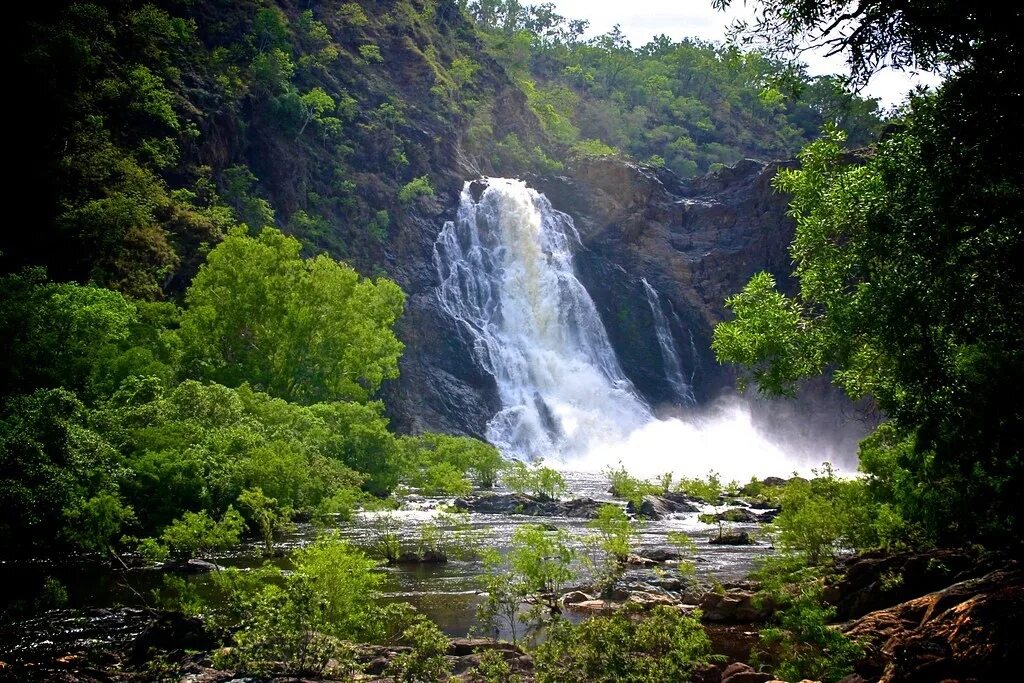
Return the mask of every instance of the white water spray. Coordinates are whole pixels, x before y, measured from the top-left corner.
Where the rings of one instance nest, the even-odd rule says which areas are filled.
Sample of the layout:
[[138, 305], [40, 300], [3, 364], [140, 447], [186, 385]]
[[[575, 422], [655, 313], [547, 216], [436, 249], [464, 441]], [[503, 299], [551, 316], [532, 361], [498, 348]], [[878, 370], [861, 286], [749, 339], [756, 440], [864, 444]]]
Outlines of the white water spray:
[[[595, 470], [619, 462], [643, 476], [669, 471], [700, 475], [713, 468], [726, 477], [785, 473], [794, 469], [784, 453], [753, 428], [748, 409], [737, 404], [710, 418], [658, 420], [622, 372], [602, 322], [587, 291], [574, 275], [572, 247], [580, 242], [570, 217], [553, 209], [547, 199], [518, 180], [490, 178], [477, 202], [466, 183], [456, 219], [445, 224], [434, 245], [434, 260], [441, 283], [436, 293], [444, 310], [471, 334], [477, 362], [495, 378], [502, 408], [488, 423], [487, 438], [509, 456], [560, 460], [567, 468]], [[652, 309], [660, 313], [659, 342], [675, 358], [677, 379], [692, 398], [662, 310], [652, 302]]]

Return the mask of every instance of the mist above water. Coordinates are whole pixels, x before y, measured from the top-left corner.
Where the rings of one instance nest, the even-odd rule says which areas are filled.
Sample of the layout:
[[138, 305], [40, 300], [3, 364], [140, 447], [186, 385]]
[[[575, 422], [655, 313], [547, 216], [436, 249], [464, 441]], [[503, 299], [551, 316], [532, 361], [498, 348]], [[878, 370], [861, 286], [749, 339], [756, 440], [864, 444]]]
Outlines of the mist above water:
[[[755, 426], [750, 407], [738, 399], [678, 418], [659, 419], [624, 375], [590, 295], [574, 274], [573, 247], [580, 242], [570, 217], [554, 209], [546, 198], [517, 180], [490, 178], [477, 200], [466, 183], [456, 219], [445, 224], [434, 245], [434, 261], [441, 283], [436, 292], [443, 309], [471, 335], [476, 362], [495, 378], [502, 408], [488, 423], [487, 436], [505, 455], [529, 459], [543, 458], [567, 468], [588, 471], [621, 464], [636, 475], [651, 476], [669, 471], [688, 476], [702, 475], [713, 469], [727, 479], [806, 472], [824, 459], [819, 454], [795, 452], [791, 445], [784, 448]], [[683, 406], [692, 402], [692, 394], [667, 323], [656, 331], [669, 381]], [[644, 281], [649, 303], [663, 318], [657, 293]]]

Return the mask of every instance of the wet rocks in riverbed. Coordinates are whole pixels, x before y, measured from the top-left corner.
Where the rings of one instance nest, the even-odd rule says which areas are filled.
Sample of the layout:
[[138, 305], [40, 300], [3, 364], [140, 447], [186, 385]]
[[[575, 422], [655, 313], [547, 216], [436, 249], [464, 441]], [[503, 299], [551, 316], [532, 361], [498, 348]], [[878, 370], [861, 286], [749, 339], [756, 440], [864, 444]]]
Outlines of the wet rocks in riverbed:
[[709, 543], [715, 545], [729, 545], [738, 546], [753, 545], [755, 542], [746, 531], [732, 532], [734, 531], [727, 531], [711, 537], [710, 536]]
[[638, 508], [631, 500], [627, 506], [627, 512], [636, 516], [655, 521], [664, 519], [672, 514], [694, 512], [700, 511], [698, 507], [691, 500], [680, 494], [669, 493], [663, 496], [645, 495]]
[[510, 493], [476, 496], [456, 499], [453, 504], [457, 510], [483, 514], [514, 514], [530, 516], [564, 517], [590, 519], [596, 517], [598, 510], [603, 503], [589, 498], [582, 498], [565, 501], [546, 500], [520, 493]]
[[750, 508], [744, 507], [734, 507], [713, 515], [715, 521], [720, 521], [738, 523], [764, 523], [772, 521], [779, 514], [780, 510], [774, 508], [766, 510], [762, 512], [757, 512]]
[[697, 598], [696, 603], [702, 612], [704, 621], [713, 623], [736, 624], [746, 624], [763, 621], [772, 613], [774, 607], [766, 597], [755, 598], [755, 591], [743, 588], [730, 588], [723, 591], [710, 591]]
[[406, 551], [401, 553], [395, 561], [396, 564], [442, 564], [447, 563], [448, 559], [447, 555], [443, 550], [433, 549], [428, 549], [421, 552], [413, 551]]

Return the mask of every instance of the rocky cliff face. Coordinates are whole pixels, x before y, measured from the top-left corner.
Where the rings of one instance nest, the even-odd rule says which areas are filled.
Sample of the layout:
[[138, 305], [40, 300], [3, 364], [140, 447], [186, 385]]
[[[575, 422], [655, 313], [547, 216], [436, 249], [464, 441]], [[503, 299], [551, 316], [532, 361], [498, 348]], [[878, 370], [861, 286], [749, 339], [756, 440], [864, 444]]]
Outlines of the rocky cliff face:
[[[786, 214], [787, 198], [773, 191], [770, 180], [783, 164], [746, 161], [705, 177], [684, 182], [671, 173], [608, 158], [579, 161], [562, 177], [527, 177], [528, 183], [547, 194], [555, 208], [572, 216], [582, 242], [575, 256], [579, 276], [595, 302], [626, 375], [653, 406], [668, 406], [673, 398], [656, 337], [654, 317], [643, 284], [644, 279], [658, 292], [698, 405], [708, 403], [734, 387], [733, 372], [717, 363], [710, 347], [713, 326], [727, 315], [723, 300], [740, 289], [752, 275], [764, 269], [774, 274], [785, 290], [793, 287], [788, 249], [794, 226]], [[432, 261], [432, 243], [444, 220], [452, 217], [457, 201], [453, 187], [448, 206], [420, 219], [404, 243], [417, 246], [406, 250], [395, 264], [401, 284], [409, 291], [408, 311], [398, 330], [407, 345], [400, 379], [385, 390], [394, 425], [401, 431], [444, 430], [480, 435], [499, 406], [494, 380], [475, 365], [467, 335], [439, 309], [433, 290], [438, 284]], [[851, 452], [864, 427], [843, 420], [851, 405], [822, 381], [806, 387], [798, 409], [779, 402], [761, 402], [757, 415], [765, 423], [786, 422], [807, 437], [824, 428], [839, 436], [841, 450]]]

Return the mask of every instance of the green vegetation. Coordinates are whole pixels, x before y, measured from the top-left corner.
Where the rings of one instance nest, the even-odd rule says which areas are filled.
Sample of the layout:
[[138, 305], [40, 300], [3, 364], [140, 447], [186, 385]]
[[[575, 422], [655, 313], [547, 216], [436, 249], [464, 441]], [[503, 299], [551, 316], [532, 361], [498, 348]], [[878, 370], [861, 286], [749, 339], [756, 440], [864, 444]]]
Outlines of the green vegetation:
[[[855, 145], [869, 144], [880, 127], [876, 102], [851, 95], [836, 77], [809, 77], [802, 65], [788, 64], [760, 54], [693, 40], [674, 41], [660, 35], [644, 46], [633, 46], [618, 28], [588, 41], [580, 40], [588, 22], [559, 16], [550, 5], [531, 6], [508, 0], [472, 0], [465, 5], [482, 32], [488, 52], [501, 62], [519, 85], [546, 135], [581, 157], [627, 155], [640, 160], [657, 159], [657, 163], [685, 176], [707, 171], [715, 164], [731, 164], [745, 157], [787, 158], [814, 137], [825, 122], [834, 122], [848, 130]], [[534, 165], [543, 173], [540, 154], [534, 154]], [[531, 156], [520, 144], [519, 155]]]
[[[185, 306], [140, 302], [100, 287], [48, 283], [35, 272], [7, 276], [0, 325], [11, 340], [12, 355], [3, 377], [6, 396], [0, 416], [5, 488], [2, 535], [7, 553], [71, 543], [88, 550], [112, 550], [122, 535], [159, 537], [175, 554], [189, 558], [236, 544], [245, 524], [235, 508], [243, 510], [252, 530], [261, 535], [268, 549], [287, 525], [291, 511], [316, 512], [358, 499], [357, 489], [384, 495], [397, 483], [401, 464], [398, 445], [381, 414], [383, 405], [368, 400], [383, 378], [393, 373], [401, 346], [389, 328], [401, 309], [402, 293], [392, 282], [362, 280], [350, 269], [323, 256], [306, 261], [298, 256], [299, 243], [268, 227], [256, 239], [236, 231], [213, 249], [185, 296]], [[148, 541], [149, 554], [161, 554]]]
[[[528, 635], [534, 635], [544, 626], [559, 618], [561, 611], [559, 601], [563, 588], [575, 576], [571, 566], [576, 555], [569, 544], [569, 536], [565, 530], [547, 531], [542, 525], [525, 525], [516, 529], [511, 538], [509, 552], [504, 556], [495, 550], [484, 555], [486, 571], [485, 580], [486, 598], [477, 611], [479, 622], [495, 634], [503, 627], [507, 627], [515, 644], [519, 639], [519, 625], [523, 625]], [[532, 603], [524, 610], [523, 605], [528, 601]]]
[[629, 555], [637, 533], [634, 524], [619, 505], [607, 504], [600, 507], [597, 515], [587, 526], [593, 532], [589, 541], [595, 555], [593, 561], [597, 570], [597, 582], [603, 595], [610, 595], [625, 572], [625, 563]]
[[575, 625], [561, 619], [550, 626], [545, 641], [535, 651], [537, 683], [552, 683], [577, 679], [599, 682], [655, 683], [672, 680], [690, 680], [696, 666], [707, 661], [712, 646], [700, 622], [699, 613], [685, 616], [677, 610], [659, 605], [647, 615], [637, 619], [621, 611], [611, 616], [593, 617]]
[[[1024, 360], [1021, 288], [1007, 285], [1021, 281], [1021, 205], [1017, 199], [1022, 182], [1019, 138], [1002, 122], [1019, 120], [1014, 98], [1019, 74], [1019, 39], [1006, 29], [1017, 17], [1003, 8], [970, 21], [967, 7], [946, 12], [919, 2], [911, 13], [886, 2], [869, 14], [845, 17], [835, 2], [813, 12], [788, 0], [764, 1], [755, 29], [769, 44], [790, 49], [805, 39], [825, 38], [846, 55], [857, 79], [863, 80], [879, 62], [946, 66], [953, 74], [937, 91], [912, 94], [889, 133], [868, 156], [843, 157], [844, 133], [830, 127], [801, 153], [801, 168], [779, 173], [776, 187], [792, 195], [791, 214], [798, 224], [791, 248], [799, 290], [791, 296], [778, 291], [768, 274], [759, 274], [728, 303], [736, 318], [716, 328], [714, 347], [721, 360], [745, 365], [763, 392], [788, 395], [801, 378], [831, 369], [833, 381], [854, 398], [870, 397], [888, 420], [862, 444], [860, 463], [871, 497], [899, 518], [911, 540], [1017, 542], [1022, 519], [1014, 502], [1023, 480], [1018, 426], [1024, 411], [1018, 391]], [[834, 31], [833, 19], [859, 29]]]
[[358, 642], [382, 642], [410, 627], [413, 619], [402, 607], [380, 605], [376, 595], [383, 577], [375, 570], [376, 564], [343, 541], [327, 536], [293, 554], [294, 571], [284, 575], [280, 570], [264, 569], [253, 577], [234, 570], [222, 572], [218, 582], [225, 594], [224, 600], [203, 607], [216, 612], [210, 617], [219, 625], [232, 631], [236, 645], [220, 654], [221, 664], [255, 675], [266, 675], [281, 666], [299, 675], [347, 675], [357, 670], [352, 644]]
[[474, 438], [428, 433], [413, 437], [401, 437], [398, 442], [403, 461], [403, 482], [427, 495], [461, 495], [469, 492], [474, 485], [483, 488], [492, 488], [504, 463], [499, 451], [491, 445]]
[[536, 462], [529, 466], [520, 461], [509, 461], [500, 472], [501, 481], [506, 487], [515, 492], [532, 495], [541, 500], [559, 500], [567, 491], [567, 487], [564, 477], [557, 471], [542, 465], [540, 461]]

